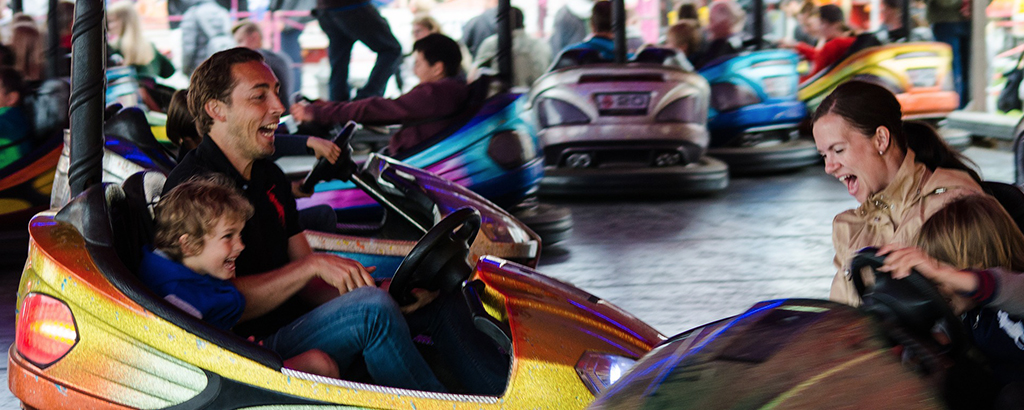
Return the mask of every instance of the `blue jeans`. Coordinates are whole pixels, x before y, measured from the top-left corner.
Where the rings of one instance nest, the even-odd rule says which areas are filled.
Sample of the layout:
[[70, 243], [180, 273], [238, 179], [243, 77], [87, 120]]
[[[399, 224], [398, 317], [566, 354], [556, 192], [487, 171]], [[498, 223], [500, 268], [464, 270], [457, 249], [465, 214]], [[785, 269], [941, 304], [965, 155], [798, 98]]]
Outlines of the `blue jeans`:
[[350, 95], [348, 80], [352, 49], [355, 42], [360, 41], [377, 54], [376, 62], [364, 87], [357, 92], [355, 99], [377, 96], [383, 96], [389, 78], [395, 73], [400, 62], [401, 46], [394, 36], [388, 23], [371, 3], [367, 1], [364, 5], [326, 10], [318, 10], [317, 17], [322, 29], [329, 38], [328, 55], [332, 71], [329, 82], [329, 98], [334, 101], [349, 101]]
[[386, 386], [440, 392], [445, 390], [414, 345], [408, 328], [396, 303], [385, 291], [373, 287], [364, 287], [353, 290], [322, 305], [282, 328], [264, 340], [264, 345], [287, 359], [311, 349], [320, 349], [332, 357], [341, 369], [346, 369], [355, 357], [362, 353], [369, 373], [375, 382]]
[[971, 25], [970, 21], [963, 22], [951, 22], [935, 23], [932, 27], [935, 40], [949, 44], [953, 54], [952, 65], [955, 89], [960, 96], [960, 107], [963, 108], [971, 97], [970, 92]]

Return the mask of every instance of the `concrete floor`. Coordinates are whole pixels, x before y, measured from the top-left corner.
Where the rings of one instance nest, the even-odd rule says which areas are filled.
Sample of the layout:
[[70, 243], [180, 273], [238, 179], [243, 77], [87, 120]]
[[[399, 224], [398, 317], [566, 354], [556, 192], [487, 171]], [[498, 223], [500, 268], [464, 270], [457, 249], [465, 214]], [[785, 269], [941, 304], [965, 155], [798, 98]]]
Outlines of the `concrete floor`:
[[[641, 201], [619, 200], [559, 203], [574, 210], [575, 226], [572, 237], [557, 247], [545, 249], [539, 270], [546, 274], [570, 282], [635, 314], [668, 336], [695, 326], [744, 311], [757, 301], [788, 297], [826, 298], [833, 273], [830, 223], [834, 214], [857, 205], [839, 182], [824, 173], [819, 165], [793, 173], [757, 178], [735, 178], [724, 192], [708, 198], [666, 201]], [[13, 341], [15, 294], [20, 270], [0, 270], [0, 346], [9, 346]], [[980, 166], [984, 179], [1013, 182], [1013, 157], [1010, 152], [971, 147], [966, 153]], [[18, 408], [18, 403], [6, 388], [0, 391], [0, 410]], [[4, 348], [0, 380], [6, 386], [6, 352]]]

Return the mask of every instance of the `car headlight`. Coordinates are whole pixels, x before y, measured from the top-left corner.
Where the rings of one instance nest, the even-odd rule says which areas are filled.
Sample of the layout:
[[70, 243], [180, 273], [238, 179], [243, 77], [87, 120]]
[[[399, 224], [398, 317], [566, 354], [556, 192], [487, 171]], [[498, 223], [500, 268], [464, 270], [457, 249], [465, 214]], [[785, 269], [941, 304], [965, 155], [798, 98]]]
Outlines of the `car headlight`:
[[29, 361], [41, 368], [45, 368], [62, 358], [74, 347], [78, 340], [77, 328], [70, 308], [60, 300], [44, 294], [30, 293], [23, 300], [17, 323], [15, 342], [17, 351]]
[[760, 102], [760, 98], [756, 94], [754, 90], [747, 86], [731, 83], [716, 83], [711, 86], [711, 105], [716, 111], [723, 112], [729, 111]]
[[504, 169], [515, 169], [525, 164], [537, 156], [537, 150], [533, 140], [530, 136], [515, 130], [503, 130], [497, 132], [491, 139], [487, 150], [488, 156]]
[[656, 122], [706, 123], [708, 114], [707, 105], [701, 103], [699, 98], [693, 96], [689, 96], [675, 101], [670, 104], [659, 112], [656, 117]]
[[540, 98], [536, 104], [537, 115], [541, 127], [546, 128], [560, 125], [585, 124], [590, 122], [590, 118], [578, 108], [567, 102], [560, 100], [549, 98]]
[[626, 371], [633, 366], [636, 360], [634, 359], [609, 353], [589, 351], [586, 351], [576, 365], [576, 370], [581, 380], [595, 396], [605, 390], [621, 378]]

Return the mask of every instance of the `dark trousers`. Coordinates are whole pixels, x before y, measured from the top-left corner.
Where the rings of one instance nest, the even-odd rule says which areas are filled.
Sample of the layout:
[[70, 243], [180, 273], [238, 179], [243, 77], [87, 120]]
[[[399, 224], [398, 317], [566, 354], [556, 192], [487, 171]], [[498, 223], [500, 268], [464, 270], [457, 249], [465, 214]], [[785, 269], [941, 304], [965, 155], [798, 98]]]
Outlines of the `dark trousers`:
[[318, 11], [317, 17], [322, 29], [329, 38], [328, 55], [332, 70], [329, 82], [329, 98], [334, 101], [347, 101], [351, 98], [348, 82], [352, 48], [356, 41], [360, 41], [377, 54], [376, 62], [364, 87], [357, 92], [355, 99], [383, 95], [389, 78], [395, 73], [401, 57], [401, 46], [394, 36], [388, 23], [371, 3], [367, 2], [363, 5], [352, 8], [348, 7]]
[[932, 24], [933, 33], [936, 40], [948, 44], [952, 47], [953, 57], [952, 65], [955, 89], [960, 96], [960, 108], [964, 107], [971, 97], [970, 90], [971, 27], [969, 20], [964, 22], [949, 22]]

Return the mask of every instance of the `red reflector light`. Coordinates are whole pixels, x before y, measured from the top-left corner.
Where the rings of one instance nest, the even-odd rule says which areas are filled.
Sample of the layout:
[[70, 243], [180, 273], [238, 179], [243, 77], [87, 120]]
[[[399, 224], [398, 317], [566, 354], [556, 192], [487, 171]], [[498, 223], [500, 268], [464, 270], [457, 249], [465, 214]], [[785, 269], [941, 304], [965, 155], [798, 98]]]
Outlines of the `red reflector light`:
[[69, 352], [78, 341], [78, 333], [70, 308], [61, 301], [50, 296], [30, 292], [24, 299], [18, 317], [15, 340], [16, 348], [21, 355], [34, 364], [40, 367], [45, 367], [57, 361]]

